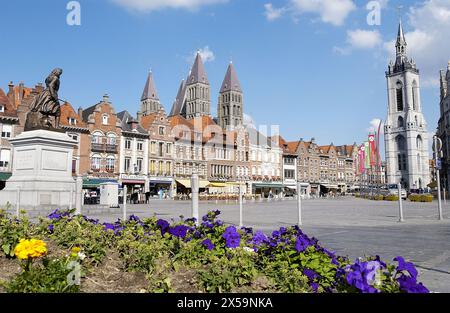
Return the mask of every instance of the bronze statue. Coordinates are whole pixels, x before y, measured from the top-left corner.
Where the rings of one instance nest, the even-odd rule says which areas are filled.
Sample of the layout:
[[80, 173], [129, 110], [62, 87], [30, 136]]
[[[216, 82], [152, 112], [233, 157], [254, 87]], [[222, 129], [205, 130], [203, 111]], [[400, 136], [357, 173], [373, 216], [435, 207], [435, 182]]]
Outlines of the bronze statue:
[[[55, 129], [59, 128], [61, 112], [58, 94], [60, 83], [60, 77], [63, 71], [59, 68], [55, 68], [45, 80], [46, 85], [46, 89], [45, 89], [35, 97], [30, 107], [30, 111], [27, 115], [25, 130], [40, 129]], [[54, 117], [54, 122], [53, 124], [50, 117]]]

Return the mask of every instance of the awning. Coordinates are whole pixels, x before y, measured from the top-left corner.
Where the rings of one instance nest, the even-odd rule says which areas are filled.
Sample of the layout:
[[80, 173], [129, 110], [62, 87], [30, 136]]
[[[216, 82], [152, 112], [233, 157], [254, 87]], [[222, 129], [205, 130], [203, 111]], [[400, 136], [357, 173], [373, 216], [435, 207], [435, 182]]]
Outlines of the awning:
[[206, 187], [219, 187], [217, 188], [227, 187], [228, 185], [227, 183], [217, 182], [212, 182]]
[[253, 186], [256, 188], [283, 188], [283, 185], [279, 184], [262, 183], [253, 183]]
[[145, 180], [122, 180], [122, 183], [125, 184], [137, 184], [142, 185], [140, 184], [145, 184]]
[[[182, 185], [186, 188], [191, 188], [191, 180], [185, 179], [179, 179], [181, 180], [176, 180], [177, 183]], [[205, 188], [209, 185], [212, 184], [208, 181], [204, 180], [200, 180], [199, 183], [199, 188]]]
[[117, 180], [111, 179], [83, 179], [83, 188], [97, 188], [102, 183], [106, 183], [110, 182], [117, 183]]
[[12, 173], [2, 172], [0, 172], [0, 181], [5, 181], [9, 179], [12, 175]]
[[322, 184], [320, 185], [328, 189], [339, 189], [339, 186], [337, 185], [332, 185]]
[[150, 183], [151, 184], [153, 185], [158, 184], [172, 184], [172, 181], [164, 180], [151, 180]]

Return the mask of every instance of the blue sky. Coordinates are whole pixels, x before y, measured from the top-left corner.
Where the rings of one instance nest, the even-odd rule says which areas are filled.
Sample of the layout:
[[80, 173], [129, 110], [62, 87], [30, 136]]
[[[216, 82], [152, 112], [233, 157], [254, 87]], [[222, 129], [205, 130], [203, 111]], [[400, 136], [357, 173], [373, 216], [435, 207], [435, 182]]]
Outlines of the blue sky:
[[218, 92], [229, 61], [233, 60], [244, 91], [245, 111], [259, 124], [278, 124], [284, 137], [289, 140], [315, 137], [320, 144], [342, 144], [364, 141], [372, 118], [386, 119], [386, 84], [384, 75], [390, 51], [394, 49], [389, 43], [396, 35], [398, 22], [396, 5], [404, 4], [405, 30], [411, 53], [422, 72], [422, 101], [429, 132], [435, 131], [439, 114], [439, 89], [436, 83], [439, 68], [445, 68], [450, 57], [450, 45], [443, 32], [444, 26], [450, 26], [450, 4], [447, 0], [417, 1], [382, 1], [381, 26], [369, 26], [366, 21], [368, 1], [334, 0], [341, 3], [335, 9], [328, 0], [319, 0], [311, 7], [312, 0], [153, 0], [81, 0], [81, 26], [66, 25], [66, 4], [70, 1], [52, 0], [29, 1], [17, 0], [2, 3], [0, 23], [2, 46], [0, 50], [0, 87], [6, 90], [9, 81], [22, 82], [29, 86], [43, 80], [53, 67], [64, 68], [60, 97], [69, 100], [75, 108], [91, 106], [99, 101], [104, 93], [108, 93], [118, 112], [126, 108], [134, 115], [139, 108], [139, 101], [149, 68], [153, 70], [159, 95], [164, 106], [169, 111], [181, 80], [187, 76], [190, 64], [188, 60], [196, 50], [208, 47], [215, 59], [205, 63], [211, 85], [213, 115], [216, 111]]

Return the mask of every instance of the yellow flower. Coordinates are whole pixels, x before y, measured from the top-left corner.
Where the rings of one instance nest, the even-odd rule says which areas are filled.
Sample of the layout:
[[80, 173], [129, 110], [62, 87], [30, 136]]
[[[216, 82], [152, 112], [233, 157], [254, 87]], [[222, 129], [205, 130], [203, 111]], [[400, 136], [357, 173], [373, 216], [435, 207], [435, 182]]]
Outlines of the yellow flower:
[[46, 243], [41, 240], [33, 239], [28, 240], [26, 239], [21, 239], [19, 243], [15, 248], [15, 254], [17, 258], [22, 260], [26, 260], [30, 258], [38, 258], [44, 256], [47, 252]]
[[80, 250], [80, 247], [74, 247], [70, 250], [74, 253], [77, 254], [79, 251], [80, 253], [81, 248]]

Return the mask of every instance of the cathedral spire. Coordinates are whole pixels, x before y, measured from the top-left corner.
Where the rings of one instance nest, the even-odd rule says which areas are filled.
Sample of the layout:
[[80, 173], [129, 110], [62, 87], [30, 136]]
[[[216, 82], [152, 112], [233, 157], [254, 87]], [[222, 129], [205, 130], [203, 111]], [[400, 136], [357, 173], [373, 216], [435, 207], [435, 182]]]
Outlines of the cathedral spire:
[[148, 100], [146, 99], [156, 100], [158, 101], [159, 99], [157, 91], [155, 85], [152, 72], [150, 69], [148, 76], [141, 99], [141, 101]]
[[207, 76], [202, 59], [201, 55], [199, 51], [197, 51], [196, 57], [193, 65], [188, 78], [187, 84], [191, 85], [189, 84], [201, 83], [209, 85], [208, 77]]
[[223, 92], [232, 91], [242, 92], [239, 80], [236, 73], [234, 66], [232, 62], [230, 62], [224, 79], [222, 85], [220, 92], [223, 93]]

